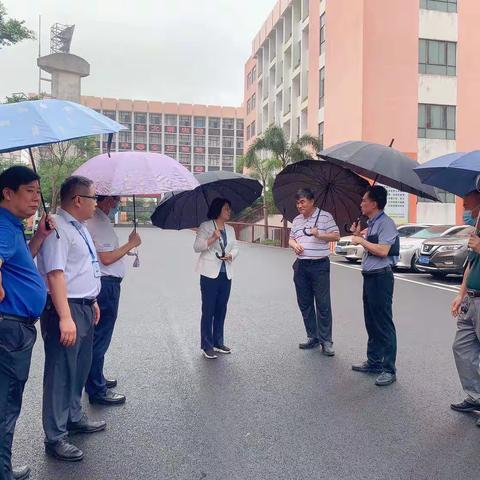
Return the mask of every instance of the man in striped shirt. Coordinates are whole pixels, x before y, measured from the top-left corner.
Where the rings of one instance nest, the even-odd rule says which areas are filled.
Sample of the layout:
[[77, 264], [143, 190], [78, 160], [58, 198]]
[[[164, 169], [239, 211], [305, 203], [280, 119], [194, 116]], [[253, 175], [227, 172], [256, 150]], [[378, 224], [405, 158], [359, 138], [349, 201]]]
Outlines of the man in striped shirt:
[[294, 280], [299, 308], [302, 314], [308, 339], [305, 343], [298, 344], [300, 349], [312, 349], [322, 344], [322, 354], [329, 356], [334, 356], [332, 337], [332, 318], [330, 292], [330, 281], [329, 242], [338, 241], [340, 237], [338, 228], [331, 214], [316, 207], [315, 208], [313, 192], [309, 189], [300, 189], [295, 196], [296, 204], [299, 214], [293, 221], [290, 236], [289, 244], [298, 257], [293, 266], [294, 274]]

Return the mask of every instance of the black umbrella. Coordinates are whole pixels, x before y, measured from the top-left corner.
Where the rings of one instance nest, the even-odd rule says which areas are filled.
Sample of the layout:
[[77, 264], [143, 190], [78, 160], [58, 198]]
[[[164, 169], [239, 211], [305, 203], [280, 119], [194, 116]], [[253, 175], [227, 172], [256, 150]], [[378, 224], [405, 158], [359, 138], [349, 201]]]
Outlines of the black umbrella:
[[273, 195], [276, 207], [291, 222], [298, 214], [296, 206], [295, 194], [299, 189], [308, 188], [312, 190], [315, 196], [315, 204], [322, 210], [329, 212], [333, 217], [341, 232], [350, 232], [350, 227], [361, 215], [360, 206], [361, 200], [369, 185], [368, 181], [348, 170], [326, 162], [317, 160], [306, 160], [289, 165], [277, 175], [273, 188]]
[[405, 154], [394, 149], [383, 145], [360, 141], [348, 141], [328, 148], [319, 153], [320, 157], [332, 163], [349, 169], [358, 174], [372, 179], [381, 184], [428, 199], [438, 201], [434, 188], [422, 183], [414, 171], [419, 164]]
[[259, 181], [237, 173], [222, 171], [214, 171], [195, 175], [200, 185], [193, 190], [167, 193], [150, 218], [155, 226], [165, 229], [178, 230], [197, 227], [203, 222], [207, 220], [207, 212], [212, 201], [216, 198], [221, 197], [229, 200], [233, 211], [237, 213], [250, 205], [261, 196], [262, 186]]

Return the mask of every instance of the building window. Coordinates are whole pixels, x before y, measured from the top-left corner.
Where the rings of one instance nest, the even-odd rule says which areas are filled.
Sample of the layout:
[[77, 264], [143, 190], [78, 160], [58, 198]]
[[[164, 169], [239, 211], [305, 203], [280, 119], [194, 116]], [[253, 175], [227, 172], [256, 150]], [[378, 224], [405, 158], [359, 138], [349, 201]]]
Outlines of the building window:
[[222, 140], [223, 146], [223, 148], [234, 148], [234, 137], [227, 137], [223, 136]]
[[194, 154], [194, 165], [205, 165], [205, 155], [201, 154]]
[[130, 124], [132, 120], [132, 112], [120, 111], [119, 114], [119, 123], [126, 124]]
[[318, 126], [318, 133], [319, 145], [319, 149], [322, 150], [324, 149], [324, 122], [320, 122]]
[[194, 127], [197, 128], [205, 128], [206, 124], [206, 118], [204, 117], [194, 117]]
[[244, 145], [244, 143], [243, 138], [237, 138], [236, 141], [236, 146], [237, 152], [239, 151], [243, 151]]
[[177, 126], [177, 115], [174, 115], [168, 114], [166, 115], [165, 116], [165, 124], [168, 126]]
[[135, 112], [134, 117], [135, 123], [140, 124], [146, 124], [147, 122], [147, 114], [145, 113]]
[[236, 129], [239, 130], [243, 131], [244, 127], [244, 120], [242, 119], [237, 119], [236, 122]]
[[146, 143], [147, 139], [147, 134], [145, 133], [140, 132], [136, 132], [134, 137], [135, 139], [135, 143]]
[[420, 39], [419, 46], [419, 73], [426, 74], [456, 76], [456, 42], [441, 41], [424, 39]]
[[232, 118], [223, 118], [222, 124], [223, 128], [223, 129], [232, 130], [234, 129], [234, 119]]
[[191, 117], [189, 116], [180, 116], [179, 122], [180, 126], [184, 126], [189, 127], [191, 126]]
[[218, 117], [210, 117], [209, 120], [209, 128], [214, 129], [220, 129], [220, 118]]
[[195, 135], [194, 138], [194, 146], [204, 147], [205, 145], [205, 136], [199, 136]]
[[251, 110], [251, 99], [248, 99], [247, 102], [247, 114], [249, 114]]
[[191, 156], [190, 154], [180, 153], [179, 156], [179, 160], [181, 164], [191, 165]]
[[116, 120], [116, 111], [114, 111], [104, 110], [102, 114], [113, 120]]
[[325, 86], [325, 67], [324, 67], [320, 70], [319, 77], [319, 108], [325, 107], [324, 106]]
[[252, 82], [252, 71], [250, 71], [247, 76], [247, 88], [249, 88], [251, 86]]
[[184, 135], [180, 134], [179, 139], [179, 144], [184, 146], [186, 145], [190, 146], [191, 144], [191, 136], [189, 135]]
[[321, 15], [320, 20], [320, 55], [322, 55], [325, 51], [325, 13]]
[[257, 76], [257, 70], [255, 65], [252, 69], [252, 82], [254, 82], [256, 80]]
[[175, 134], [165, 134], [165, 144], [168, 145], [176, 145], [177, 143], [177, 135]]
[[150, 133], [149, 138], [150, 145], [151, 144], [160, 144], [161, 142], [161, 134], [159, 133]]
[[431, 10], [434, 10], [446, 12], [457, 12], [457, 0], [420, 0], [420, 8]]
[[209, 166], [220, 166], [220, 155], [218, 154], [209, 154], [209, 158], [208, 162]]
[[[455, 195], [453, 194], [440, 189], [435, 188], [435, 191], [437, 196], [442, 203], [455, 203]], [[433, 201], [431, 200], [420, 197], [418, 197], [418, 202], [423, 203], [433, 203]]]
[[149, 115], [149, 119], [150, 125], [161, 125], [162, 123], [162, 115], [160, 114], [150, 113]]
[[418, 123], [418, 138], [455, 140], [456, 136], [455, 134], [456, 126], [456, 106], [419, 104]]
[[233, 155], [224, 155], [223, 158], [222, 163], [223, 167], [229, 167], [233, 166], [234, 159]]
[[215, 135], [209, 135], [208, 140], [208, 146], [211, 147], [220, 147], [220, 137]]

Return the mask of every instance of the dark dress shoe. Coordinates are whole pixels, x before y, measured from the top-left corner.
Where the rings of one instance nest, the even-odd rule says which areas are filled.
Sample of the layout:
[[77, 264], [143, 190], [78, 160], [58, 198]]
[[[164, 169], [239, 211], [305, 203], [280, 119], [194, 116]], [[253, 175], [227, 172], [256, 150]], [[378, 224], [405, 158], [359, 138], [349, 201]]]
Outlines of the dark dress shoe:
[[25, 466], [14, 469], [13, 469], [12, 473], [13, 477], [14, 480], [23, 480], [27, 479], [30, 475], [31, 470], [28, 466]]
[[111, 389], [116, 387], [117, 385], [117, 380], [115, 379], [106, 379], [106, 385], [107, 389]]
[[82, 419], [78, 422], [67, 423], [67, 429], [71, 434], [78, 433], [93, 433], [104, 430], [106, 427], [106, 421], [93, 421], [89, 420], [85, 413]]
[[319, 339], [314, 338], [310, 338], [304, 343], [300, 343], [299, 346], [300, 349], [312, 349], [318, 347], [320, 344]]
[[451, 409], [455, 410], [456, 411], [464, 413], [468, 413], [480, 411], [480, 405], [472, 403], [465, 399], [465, 400], [459, 403], [450, 405]]
[[367, 361], [361, 363], [352, 365], [352, 370], [355, 371], [365, 373], [379, 373], [383, 372], [381, 367], [376, 367], [372, 365]]
[[334, 351], [332, 342], [324, 342], [322, 345], [322, 354], [326, 356], [333, 356], [335, 355], [335, 351]]
[[378, 377], [375, 382], [375, 385], [380, 386], [386, 386], [390, 385], [396, 381], [396, 375], [393, 373], [383, 371]]
[[46, 453], [50, 456], [62, 461], [71, 462], [81, 461], [84, 455], [83, 452], [74, 445], [68, 442], [67, 438], [63, 438], [58, 441], [54, 443], [46, 443], [45, 446]]
[[123, 395], [112, 391], [112, 390], [108, 390], [104, 396], [90, 396], [88, 401], [92, 404], [109, 405], [120, 405], [126, 403], [126, 397]]

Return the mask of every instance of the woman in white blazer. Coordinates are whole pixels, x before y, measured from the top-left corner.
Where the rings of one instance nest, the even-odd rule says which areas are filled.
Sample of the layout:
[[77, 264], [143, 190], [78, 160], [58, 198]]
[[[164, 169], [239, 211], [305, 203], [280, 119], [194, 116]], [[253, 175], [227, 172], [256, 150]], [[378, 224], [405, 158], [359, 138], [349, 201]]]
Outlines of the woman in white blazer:
[[195, 252], [200, 253], [196, 269], [200, 274], [200, 283], [202, 299], [201, 336], [201, 348], [205, 357], [209, 359], [217, 358], [216, 352], [226, 354], [231, 353], [231, 349], [224, 344], [224, 324], [231, 287], [231, 281], [233, 274], [232, 264], [238, 253], [238, 248], [234, 229], [225, 223], [230, 220], [231, 212], [231, 204], [229, 200], [222, 198], [217, 198], [211, 203], [208, 213], [209, 220], [201, 224], [198, 229], [194, 245]]

